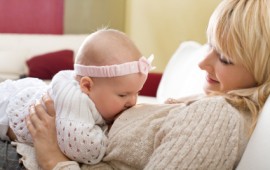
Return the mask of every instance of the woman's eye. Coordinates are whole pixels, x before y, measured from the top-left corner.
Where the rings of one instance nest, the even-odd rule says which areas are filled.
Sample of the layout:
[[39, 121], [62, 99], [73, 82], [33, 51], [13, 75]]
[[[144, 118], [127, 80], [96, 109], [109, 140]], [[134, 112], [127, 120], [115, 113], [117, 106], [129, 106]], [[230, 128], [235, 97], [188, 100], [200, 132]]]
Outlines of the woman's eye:
[[219, 57], [219, 59], [223, 64], [228, 65], [233, 64], [229, 59], [220, 54]]

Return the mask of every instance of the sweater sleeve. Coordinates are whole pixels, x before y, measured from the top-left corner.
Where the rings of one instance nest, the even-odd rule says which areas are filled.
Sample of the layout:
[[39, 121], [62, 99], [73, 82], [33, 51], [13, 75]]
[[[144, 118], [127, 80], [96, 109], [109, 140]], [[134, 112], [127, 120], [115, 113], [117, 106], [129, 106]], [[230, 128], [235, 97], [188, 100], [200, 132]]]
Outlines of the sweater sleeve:
[[178, 108], [171, 110], [159, 131], [157, 133], [155, 139], [154, 151], [150, 158], [150, 159], [145, 168], [146, 169], [176, 169], [181, 167], [181, 169], [233, 169], [236, 163], [238, 151], [240, 118], [239, 112], [230, 105], [222, 98], [214, 98], [210, 99], [198, 101], [183, 109], [178, 109]]
[[80, 170], [79, 164], [77, 162], [71, 161], [68, 161], [64, 162], [60, 162], [52, 169], [55, 170]]

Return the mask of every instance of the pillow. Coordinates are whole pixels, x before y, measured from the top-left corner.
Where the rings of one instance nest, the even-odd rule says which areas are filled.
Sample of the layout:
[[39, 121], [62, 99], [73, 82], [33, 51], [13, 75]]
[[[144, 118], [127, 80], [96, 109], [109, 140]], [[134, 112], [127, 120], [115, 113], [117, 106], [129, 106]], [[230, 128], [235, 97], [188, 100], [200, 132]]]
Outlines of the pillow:
[[72, 70], [73, 68], [73, 63], [74, 65], [73, 58], [74, 54], [72, 50], [61, 50], [59, 51], [53, 52], [35, 56], [31, 58], [26, 61], [28, 68], [29, 71], [28, 76], [30, 77], [34, 77], [46, 80], [51, 79], [58, 72], [62, 70]]
[[0, 83], [8, 79], [15, 80], [20, 78], [20, 74], [10, 73], [0, 73]]
[[236, 170], [266, 170], [270, 169], [270, 161], [268, 160], [270, 156], [270, 130], [269, 132], [270, 126], [270, 96], [269, 96], [259, 116], [256, 126], [252, 135], [250, 139], [243, 155], [240, 162], [237, 167]]
[[[19, 75], [25, 73], [25, 61], [29, 53], [28, 52], [30, 51], [26, 50], [0, 50], [0, 71], [1, 75], [3, 73], [7, 75], [9, 74], [13, 75], [17, 75], [17, 78], [19, 78]], [[8, 76], [7, 78], [9, 78]]]
[[200, 70], [198, 64], [203, 58], [206, 54], [208, 49], [207, 45], [202, 45], [196, 42], [192, 41], [187, 41], [182, 43], [181, 43], [179, 47], [173, 55], [169, 61], [163, 73], [163, 75], [158, 88], [157, 95], [157, 100], [162, 103], [169, 98], [179, 98], [200, 93], [203, 93], [203, 85], [205, 78], [204, 71]]
[[159, 85], [162, 75], [161, 73], [149, 73], [145, 83], [143, 87], [140, 92], [140, 95], [144, 96], [148, 96], [155, 97], [157, 93], [157, 89]]

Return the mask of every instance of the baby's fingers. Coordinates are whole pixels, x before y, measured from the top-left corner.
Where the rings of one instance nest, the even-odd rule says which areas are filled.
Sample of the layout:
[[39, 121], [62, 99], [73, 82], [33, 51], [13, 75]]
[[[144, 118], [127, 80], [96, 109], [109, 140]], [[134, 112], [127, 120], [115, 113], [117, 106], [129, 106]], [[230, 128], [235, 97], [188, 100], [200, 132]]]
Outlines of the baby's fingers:
[[172, 98], [168, 98], [165, 102], [165, 104], [173, 104], [177, 102], [177, 100]]

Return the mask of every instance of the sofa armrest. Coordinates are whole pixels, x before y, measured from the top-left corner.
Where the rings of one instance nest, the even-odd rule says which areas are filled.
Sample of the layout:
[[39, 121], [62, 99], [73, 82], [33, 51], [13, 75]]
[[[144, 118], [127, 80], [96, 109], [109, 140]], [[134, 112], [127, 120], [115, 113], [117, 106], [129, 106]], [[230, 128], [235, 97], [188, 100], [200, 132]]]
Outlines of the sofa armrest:
[[162, 77], [162, 73], [150, 73], [149, 72], [148, 77], [140, 93], [140, 95], [145, 96], [147, 96], [156, 97], [157, 91], [160, 81]]

